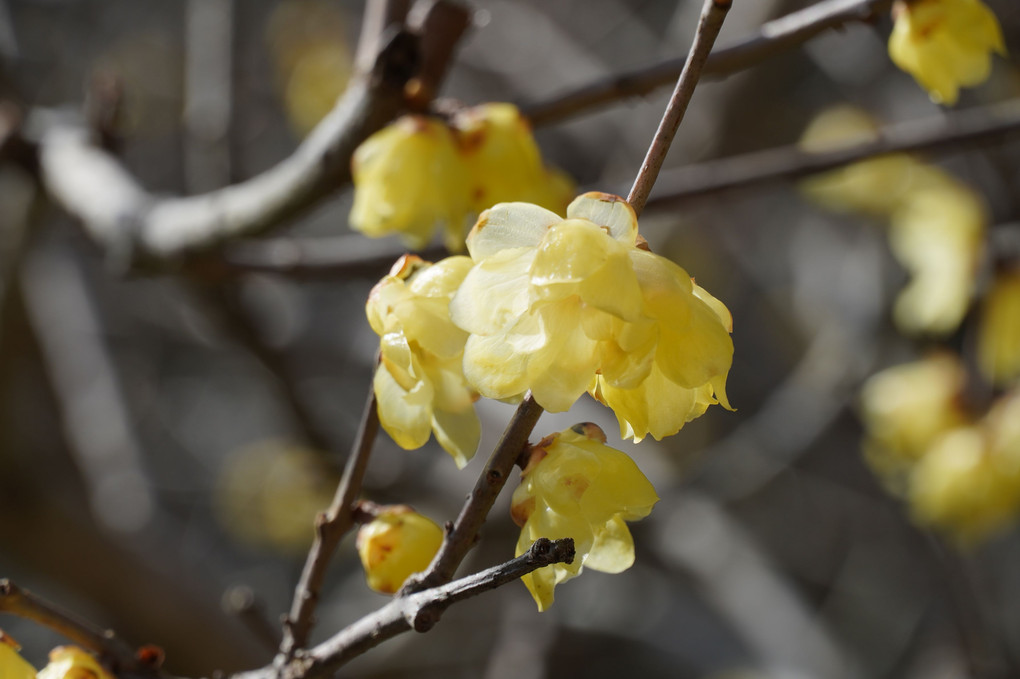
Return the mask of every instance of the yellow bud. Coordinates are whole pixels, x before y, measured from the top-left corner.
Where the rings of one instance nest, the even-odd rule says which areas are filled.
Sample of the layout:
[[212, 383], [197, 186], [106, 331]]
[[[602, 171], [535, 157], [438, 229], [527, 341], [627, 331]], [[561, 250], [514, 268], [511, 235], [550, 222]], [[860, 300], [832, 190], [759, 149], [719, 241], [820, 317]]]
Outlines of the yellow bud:
[[20, 646], [0, 629], [0, 679], [36, 679], [35, 669], [19, 655]]
[[376, 517], [361, 527], [357, 535], [357, 549], [366, 574], [368, 586], [377, 592], [391, 594], [397, 592], [409, 576], [426, 569], [443, 542], [443, 530], [433, 521], [404, 505], [384, 507]]
[[990, 73], [992, 51], [1005, 57], [1006, 51], [1001, 28], [993, 12], [979, 0], [898, 0], [893, 11], [895, 22], [888, 46], [890, 57], [897, 66], [910, 74], [927, 91], [933, 102], [951, 105], [957, 102], [959, 87], [970, 87], [985, 81]]

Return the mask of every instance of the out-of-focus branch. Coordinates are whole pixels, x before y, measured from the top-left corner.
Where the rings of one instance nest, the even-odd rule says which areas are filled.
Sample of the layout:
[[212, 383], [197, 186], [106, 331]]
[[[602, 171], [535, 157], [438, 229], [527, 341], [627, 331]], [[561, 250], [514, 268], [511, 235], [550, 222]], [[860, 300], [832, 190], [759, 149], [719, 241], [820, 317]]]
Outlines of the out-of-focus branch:
[[103, 630], [62, 610], [25, 590], [21, 589], [8, 579], [0, 579], [0, 611], [34, 621], [51, 629], [77, 644], [98, 654], [101, 660], [108, 665], [113, 672], [131, 672], [150, 676], [162, 674], [157, 665], [148, 664], [139, 658], [129, 645], [110, 630]]
[[731, 0], [705, 0], [692, 45], [676, 86], [628, 196], [627, 200], [637, 215], [641, 213], [684, 115], [699, 80], [706, 61], [731, 5]]
[[285, 663], [293, 659], [297, 650], [303, 648], [306, 644], [314, 622], [314, 614], [328, 564], [340, 541], [354, 524], [354, 503], [360, 491], [370, 455], [379, 426], [377, 406], [374, 389], [370, 386], [369, 393], [355, 440], [332, 504], [326, 512], [317, 518], [315, 539], [309, 553], [289, 612], [284, 621], [284, 634], [280, 649], [281, 657]]
[[[799, 45], [821, 33], [850, 23], [870, 21], [890, 8], [893, 0], [824, 0], [811, 6], [764, 24], [757, 34], [734, 44], [712, 51], [704, 70], [704, 77], [723, 77], [750, 67]], [[651, 66], [602, 79], [542, 102], [521, 106], [522, 111], [536, 126], [552, 124], [572, 116], [621, 99], [644, 95], [677, 79], [683, 68], [685, 59], [675, 58]]]
[[362, 618], [324, 642], [279, 668], [272, 666], [236, 675], [234, 679], [267, 679], [278, 676], [284, 679], [315, 679], [333, 674], [340, 666], [377, 645], [399, 634], [409, 631], [426, 632], [436, 624], [445, 610], [452, 605], [513, 581], [539, 568], [557, 563], [571, 563], [574, 557], [574, 543], [569, 537], [555, 541], [540, 537], [526, 553], [501, 565], [493, 567], [450, 583], [406, 596], [395, 597], [384, 607]]
[[398, 33], [381, 49], [372, 72], [355, 80], [335, 107], [291, 156], [258, 176], [241, 183], [198, 196], [161, 198], [143, 189], [119, 162], [94, 144], [89, 131], [81, 124], [50, 114], [44, 118], [38, 113], [29, 128], [38, 142], [41, 176], [49, 192], [67, 211], [82, 220], [89, 235], [116, 258], [128, 263], [149, 259], [172, 259], [234, 238], [263, 232], [306, 209], [349, 179], [349, 158], [358, 144], [402, 109], [404, 85], [419, 67], [418, 39], [407, 33]]
[[[223, 252], [222, 263], [230, 272], [264, 272], [303, 278], [349, 276], [382, 277], [398, 258], [407, 252], [406, 247], [386, 240], [370, 240], [359, 234], [346, 234], [338, 236], [301, 239], [295, 238], [278, 238], [235, 243]], [[442, 248], [433, 248], [417, 253], [425, 259], [435, 260], [445, 256], [446, 250]]]
[[794, 145], [712, 161], [673, 170], [664, 175], [660, 184], [662, 194], [651, 199], [647, 205], [654, 208], [668, 207], [691, 198], [768, 181], [794, 179], [826, 171], [873, 157], [902, 152], [939, 151], [997, 139], [1020, 131], [1020, 99], [974, 109], [948, 116], [892, 125], [881, 130], [873, 141], [827, 152], [810, 152]]

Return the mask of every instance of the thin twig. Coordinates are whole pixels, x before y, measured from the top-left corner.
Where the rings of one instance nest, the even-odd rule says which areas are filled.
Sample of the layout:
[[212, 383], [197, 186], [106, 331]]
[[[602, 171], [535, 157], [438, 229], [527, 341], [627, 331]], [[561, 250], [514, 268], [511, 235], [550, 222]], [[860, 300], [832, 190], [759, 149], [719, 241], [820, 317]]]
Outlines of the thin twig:
[[685, 113], [703, 68], [731, 4], [731, 0], [705, 0], [691, 49], [668, 105], [633, 185], [626, 200], [637, 214], [641, 213]]
[[393, 598], [387, 605], [355, 622], [326, 641], [294, 659], [279, 669], [270, 667], [235, 675], [235, 679], [268, 679], [275, 674], [283, 679], [314, 679], [330, 675], [343, 664], [381, 643], [397, 635], [412, 630], [425, 633], [438, 622], [443, 612], [452, 605], [513, 581], [539, 568], [557, 563], [571, 563], [574, 557], [574, 543], [569, 537], [555, 541], [540, 537], [526, 553], [501, 565], [493, 567], [450, 583], [406, 596]]
[[[758, 64], [766, 59], [791, 49], [828, 30], [851, 23], [873, 21], [876, 16], [888, 10], [894, 0], [826, 0], [764, 24], [755, 35], [712, 52], [703, 70], [703, 78], [720, 78]], [[644, 95], [677, 79], [685, 63], [685, 59], [675, 58], [636, 70], [601, 79], [543, 102], [522, 105], [521, 110], [535, 126], [549, 125], [618, 100]]]
[[281, 657], [287, 662], [293, 658], [297, 650], [305, 647], [314, 622], [314, 613], [319, 597], [327, 566], [340, 541], [354, 524], [354, 503], [360, 491], [368, 461], [379, 426], [377, 406], [374, 390], [371, 386], [354, 444], [330, 508], [317, 519], [315, 540], [308, 554], [304, 568], [296, 590], [290, 611], [284, 621], [284, 636], [280, 648]]
[[407, 596], [450, 581], [458, 567], [474, 544], [491, 508], [506, 482], [531, 433], [544, 410], [533, 398], [529, 392], [516, 410], [502, 437], [493, 451], [453, 525], [447, 532], [443, 544], [427, 570], [422, 575], [411, 577], [397, 596]]
[[691, 198], [763, 182], [797, 178], [826, 171], [877, 156], [903, 152], [932, 151], [956, 148], [964, 145], [990, 141], [1020, 131], [1020, 98], [947, 116], [893, 125], [883, 128], [874, 141], [828, 152], [810, 152], [794, 145], [717, 160], [672, 170], [662, 178], [660, 194], [649, 202], [649, 207], [668, 207]]
[[160, 674], [158, 668], [139, 660], [133, 648], [110, 630], [105, 630], [62, 610], [16, 585], [8, 579], [0, 579], [0, 611], [31, 620], [53, 630], [82, 647], [95, 652], [114, 673], [131, 672], [152, 675]]

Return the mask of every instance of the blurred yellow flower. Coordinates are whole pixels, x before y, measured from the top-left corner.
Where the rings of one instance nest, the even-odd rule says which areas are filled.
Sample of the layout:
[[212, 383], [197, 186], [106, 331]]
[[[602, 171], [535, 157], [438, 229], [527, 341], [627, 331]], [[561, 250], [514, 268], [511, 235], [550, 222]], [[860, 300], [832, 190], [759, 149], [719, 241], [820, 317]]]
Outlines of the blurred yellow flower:
[[983, 200], [972, 189], [939, 171], [929, 173], [929, 186], [911, 191], [891, 217], [889, 232], [890, 245], [897, 258], [911, 274], [911, 280], [895, 302], [894, 317], [901, 330], [914, 333], [948, 334], [957, 328], [967, 310], [975, 288], [977, 270], [984, 247], [984, 237], [987, 215]]
[[0, 679], [36, 679], [35, 669], [19, 655], [20, 646], [0, 629]]
[[425, 570], [441, 546], [444, 536], [443, 531], [436, 523], [405, 505], [390, 505], [382, 508], [378, 515], [359, 529], [356, 541], [357, 550], [365, 572], [368, 586], [375, 591], [386, 594], [396, 593], [410, 575]]
[[365, 309], [371, 327], [381, 338], [381, 362], [375, 374], [374, 383], [381, 425], [399, 446], [414, 450], [426, 444], [431, 432], [460, 468], [474, 455], [480, 436], [480, 424], [472, 406], [478, 395], [465, 381], [462, 362], [467, 333], [450, 321], [449, 301], [473, 264], [469, 257], [451, 257], [432, 265], [415, 256], [403, 256], [394, 266], [390, 273], [373, 288]]
[[515, 200], [531, 202], [561, 211], [575, 193], [573, 183], [563, 171], [545, 167], [527, 122], [511, 104], [487, 104], [458, 111], [449, 125], [439, 119], [408, 115], [368, 138], [355, 153], [352, 166], [355, 195], [350, 221], [352, 227], [373, 238], [398, 233], [411, 248], [422, 249], [437, 228], [444, 228], [446, 247], [452, 251], [463, 250], [465, 229], [479, 212], [499, 202]]
[[579, 575], [584, 566], [607, 573], [620, 573], [634, 563], [634, 544], [626, 522], [646, 517], [658, 499], [653, 487], [629, 456], [604, 445], [606, 435], [595, 425], [587, 422], [547, 437], [531, 448], [530, 458], [522, 473], [521, 485], [513, 493], [511, 511], [514, 521], [522, 528], [515, 555], [522, 555], [540, 537], [555, 539], [571, 537], [575, 544], [575, 558], [571, 564], [556, 564], [539, 569], [521, 578], [542, 612], [554, 603], [554, 586]]
[[968, 418], [960, 403], [960, 397], [966, 378], [965, 370], [956, 355], [941, 352], [918, 361], [888, 368], [870, 378], [861, 391], [861, 413], [867, 436], [864, 449], [866, 459], [877, 475], [895, 492], [902, 492], [905, 476], [940, 436], [967, 423]]
[[992, 51], [1005, 56], [1006, 50], [1001, 28], [993, 12], [979, 0], [900, 0], [894, 5], [893, 12], [895, 22], [888, 46], [890, 57], [897, 66], [912, 75], [936, 103], [951, 105], [957, 101], [959, 88], [977, 85], [987, 79], [990, 72]]
[[1020, 270], [1016, 269], [997, 274], [991, 289], [984, 300], [979, 329], [978, 346], [978, 365], [982, 372], [993, 384], [1000, 385], [1008, 384], [1020, 378]]
[[357, 148], [352, 161], [352, 173], [355, 190], [350, 219], [351, 227], [371, 237], [399, 234], [408, 247], [421, 250], [428, 242], [437, 228], [443, 228], [447, 248], [460, 251], [470, 211], [470, 176], [467, 166], [462, 162], [453, 132], [442, 121], [422, 116], [406, 116], [371, 136]]
[[911, 477], [909, 500], [915, 517], [919, 522], [932, 525], [950, 534], [963, 546], [970, 546], [1013, 524], [1020, 509], [1020, 393], [1013, 393], [1000, 400], [982, 421], [975, 425], [954, 430], [938, 440], [917, 465]]
[[248, 544], [277, 551], [298, 553], [306, 551], [314, 538], [314, 521], [317, 514], [329, 506], [335, 490], [336, 480], [322, 454], [287, 441], [269, 440], [254, 443], [235, 450], [226, 458], [218, 478], [214, 506], [216, 517], [225, 531]]
[[85, 677], [92, 679], [113, 679], [112, 675], [98, 663], [92, 655], [77, 646], [59, 646], [50, 651], [48, 664], [37, 675], [39, 679], [81, 679]]
[[[566, 219], [533, 204], [504, 203], [484, 212], [468, 238], [468, 248], [475, 264], [450, 304], [453, 321], [471, 333], [465, 348], [465, 375], [484, 397], [514, 400], [530, 389], [537, 402], [549, 411], [565, 411], [588, 389], [617, 411], [622, 422], [640, 418], [641, 402], [668, 410], [659, 399], [667, 396], [655, 377], [645, 384], [655, 368], [678, 387], [690, 390], [712, 385], [703, 399], [712, 403], [712, 388], [721, 393], [732, 355], [732, 344], [719, 312], [726, 310], [715, 298], [700, 299], [689, 276], [677, 265], [636, 247], [638, 226], [634, 211], [621, 197], [588, 192], [568, 205]], [[670, 409], [671, 425], [653, 431], [657, 436], [675, 432], [694, 412]], [[625, 399], [618, 391], [644, 388], [645, 392]]]
[[490, 103], [458, 111], [451, 123], [458, 134], [463, 156], [473, 179], [471, 195], [472, 208], [475, 215], [497, 203], [515, 201], [532, 203], [556, 212], [563, 212], [575, 194], [572, 180], [559, 170], [545, 167], [528, 122], [511, 103]]

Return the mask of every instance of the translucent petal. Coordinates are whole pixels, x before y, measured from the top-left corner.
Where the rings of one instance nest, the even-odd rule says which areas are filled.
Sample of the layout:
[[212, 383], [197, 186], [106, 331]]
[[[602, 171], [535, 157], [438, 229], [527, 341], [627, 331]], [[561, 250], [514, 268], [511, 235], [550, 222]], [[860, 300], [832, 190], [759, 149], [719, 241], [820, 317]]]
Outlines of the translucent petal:
[[635, 556], [633, 539], [628, 527], [622, 518], [618, 515], [611, 518], [601, 527], [595, 530], [595, 539], [590, 552], [584, 562], [584, 566], [602, 572], [613, 574], [618, 574], [630, 568], [634, 564]]
[[527, 364], [527, 383], [536, 401], [550, 412], [560, 412], [568, 410], [585, 391], [596, 371], [597, 343], [586, 336], [580, 325], [580, 307], [575, 305], [557, 305], [557, 308], [545, 307], [541, 313], [543, 346], [531, 354]]
[[732, 362], [733, 344], [729, 334], [714, 311], [698, 299], [692, 296], [686, 303], [690, 311], [685, 324], [674, 324], [669, 317], [660, 317], [661, 333], [655, 359], [656, 363], [667, 377], [682, 387], [696, 388], [717, 376], [727, 374]]
[[573, 219], [584, 219], [607, 228], [611, 237], [627, 246], [635, 246], [638, 230], [638, 221], [633, 209], [625, 200], [615, 195], [597, 192], [589, 192], [577, 197], [567, 208], [567, 217]]
[[481, 428], [479, 420], [473, 408], [469, 408], [459, 412], [437, 410], [433, 412], [432, 428], [437, 440], [440, 444], [453, 458], [459, 469], [463, 468], [476, 452], [480, 438]]
[[561, 217], [550, 211], [536, 205], [521, 202], [499, 203], [482, 213], [467, 239], [468, 251], [476, 263], [506, 249], [538, 246], [548, 228], [562, 221]]
[[466, 343], [464, 357], [464, 374], [469, 384], [483, 396], [496, 399], [509, 399], [522, 395], [528, 388], [526, 368], [527, 358], [516, 351], [506, 340], [505, 335], [485, 336], [471, 335]]
[[504, 330], [526, 312], [529, 304], [528, 293], [528, 271], [536, 251], [529, 249], [512, 249], [502, 251], [476, 265], [467, 275], [450, 303], [451, 318], [458, 327], [477, 335], [490, 335]]
[[432, 390], [430, 385], [425, 381], [418, 382], [411, 391], [406, 390], [398, 383], [384, 366], [380, 366], [376, 371], [373, 383], [378, 405], [378, 411], [380, 422], [383, 428], [400, 447], [410, 450], [419, 448], [427, 442], [431, 433], [432, 414], [431, 410]]

